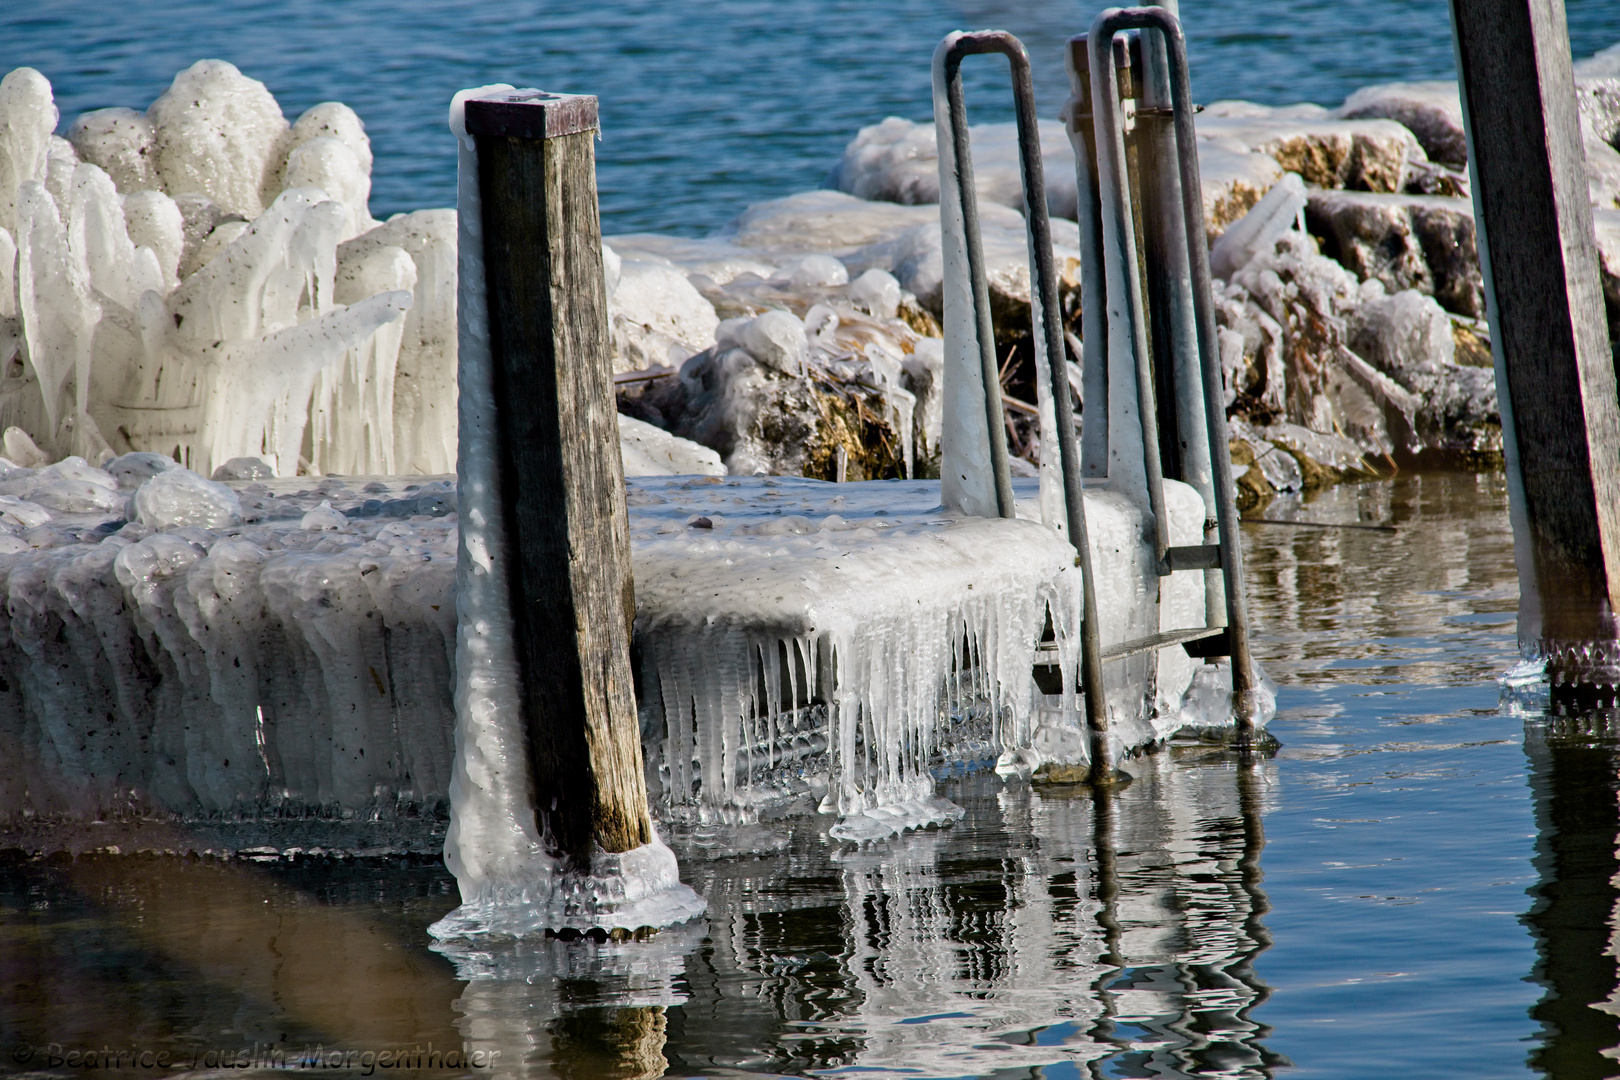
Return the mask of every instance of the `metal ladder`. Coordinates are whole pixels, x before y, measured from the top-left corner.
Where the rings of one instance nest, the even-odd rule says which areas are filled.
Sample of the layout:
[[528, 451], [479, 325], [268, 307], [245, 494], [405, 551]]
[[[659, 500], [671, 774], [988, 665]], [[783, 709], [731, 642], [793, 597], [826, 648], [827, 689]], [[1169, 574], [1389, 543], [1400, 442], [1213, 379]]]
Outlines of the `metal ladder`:
[[[1105, 268], [1100, 213], [1110, 213], [1123, 246], [1125, 288], [1150, 508], [1154, 519], [1158, 573], [1220, 569], [1224, 586], [1225, 622], [1102, 645], [1081, 484], [1083, 464], [1066, 369], [1066, 352], [1028, 53], [1015, 36], [998, 30], [952, 35], [940, 52], [948, 104], [947, 126], [954, 155], [983, 376], [998, 513], [1015, 517], [1003, 423], [999, 378], [959, 65], [966, 56], [1000, 52], [1010, 63], [1033, 282], [1032, 329], [1045, 350], [1048, 386], [1055, 414], [1067, 525], [1082, 573], [1081, 679], [1090, 744], [1091, 782], [1098, 786], [1112, 781], [1103, 664], [1178, 644], [1197, 657], [1231, 656], [1237, 742], [1245, 747], [1252, 740], [1256, 702], [1243, 583], [1242, 553], [1230, 460], [1184, 38], [1177, 18], [1160, 7], [1104, 10], [1088, 33], [1070, 41], [1071, 71], [1089, 71], [1089, 85], [1077, 73], [1067, 117], [1075, 147], [1082, 247], [1082, 315], [1086, 332], [1087, 449], [1100, 445], [1107, 463]], [[1130, 28], [1159, 33], [1168, 49], [1172, 103], [1160, 116], [1173, 121], [1180, 182], [1182, 222], [1192, 283], [1195, 324], [1185, 338], [1195, 338], [1212, 466], [1217, 538], [1214, 544], [1172, 546], [1164, 496], [1155, 379], [1177, 392], [1170, 371], [1155, 372], [1147, 344], [1119, 96], [1113, 61], [1115, 36]], [[1107, 102], [1108, 108], [1087, 111], [1087, 100]], [[1100, 403], [1092, 388], [1101, 383]]]

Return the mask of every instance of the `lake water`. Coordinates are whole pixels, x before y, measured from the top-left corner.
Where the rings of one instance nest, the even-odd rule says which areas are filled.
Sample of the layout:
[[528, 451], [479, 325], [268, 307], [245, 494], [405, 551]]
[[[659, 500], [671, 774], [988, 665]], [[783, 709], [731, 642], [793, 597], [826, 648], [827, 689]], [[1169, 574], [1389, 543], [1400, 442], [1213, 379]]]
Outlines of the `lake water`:
[[455, 905], [454, 884], [434, 860], [110, 857], [4, 860], [0, 882], [0, 1069], [36, 1070], [73, 1048], [168, 1051], [176, 1062], [307, 1060], [317, 1047], [360, 1053], [426, 1045], [497, 1055], [500, 1075], [587, 1077], [786, 1075], [921, 1077], [1371, 1076], [1394, 1070], [1434, 1077], [1612, 1076], [1620, 1032], [1616, 1019], [1617, 748], [1611, 740], [1499, 709], [1495, 678], [1514, 658], [1515, 581], [1501, 478], [1442, 474], [1347, 486], [1307, 502], [1275, 502], [1268, 515], [1322, 522], [1393, 524], [1397, 531], [1246, 525], [1260, 656], [1280, 686], [1276, 755], [1247, 761], [1219, 748], [1182, 744], [1127, 763], [1136, 780], [1111, 798], [971, 776], [941, 786], [969, 812], [961, 824], [861, 848], [828, 842], [813, 820], [757, 830], [749, 856], [718, 855], [715, 836], [678, 836], [684, 875], [711, 903], [708, 919], [639, 944], [542, 941], [445, 955], [431, 949], [424, 927]]
[[[52, 79], [66, 124], [82, 110], [110, 106], [146, 107], [181, 69], [203, 57], [227, 59], [268, 85], [291, 117], [322, 100], [341, 99], [356, 108], [368, 126], [376, 155], [372, 209], [378, 215], [454, 203], [454, 151], [444, 122], [449, 98], [459, 88], [498, 82], [596, 94], [602, 101], [603, 139], [598, 148], [604, 232], [660, 231], [699, 235], [727, 222], [749, 204], [817, 186], [858, 128], [887, 116], [930, 117], [928, 61], [940, 38], [950, 30], [1001, 27], [1018, 34], [1031, 50], [1043, 113], [1053, 117], [1067, 91], [1061, 44], [1086, 27], [1100, 5], [1004, 0], [795, 0], [709, 0], [701, 6], [648, 0], [512, 0], [499, 4], [447, 0], [126, 0], [20, 0], [0, 6], [0, 71], [31, 64]], [[1336, 106], [1350, 91], [1372, 82], [1455, 77], [1446, 0], [1287, 0], [1243, 5], [1214, 0], [1185, 0], [1194, 93], [1201, 102], [1238, 97], [1274, 105], [1305, 100]], [[1620, 5], [1611, 0], [1566, 0], [1573, 52], [1583, 57], [1620, 40]], [[984, 58], [965, 66], [974, 119], [1011, 119], [1004, 62]]]
[[[456, 956], [432, 951], [424, 928], [455, 905], [454, 883], [434, 859], [0, 858], [0, 1070], [83, 1074], [67, 1051], [146, 1053], [210, 1073], [351, 1050], [350, 1071], [366, 1072], [360, 1054], [422, 1045], [486, 1055], [463, 1075], [515, 1074], [574, 1077], [792, 1075], [1064, 1077], [1169, 1076], [1607, 1076], [1616, 1073], [1617, 748], [1608, 737], [1499, 710], [1495, 678], [1514, 658], [1515, 583], [1501, 478], [1428, 474], [1341, 488], [1270, 515], [1397, 525], [1397, 532], [1246, 526], [1259, 653], [1281, 687], [1277, 755], [1248, 762], [1214, 748], [1179, 746], [1129, 764], [1137, 779], [1113, 798], [960, 777], [943, 788], [969, 812], [962, 824], [859, 849], [828, 843], [810, 821], [759, 834], [751, 857], [706, 856], [708, 837], [681, 837], [685, 877], [712, 902], [707, 921], [630, 946], [551, 942]], [[148, 104], [178, 69], [203, 56], [228, 58], [272, 87], [290, 114], [332, 97], [356, 106], [377, 148], [376, 213], [451, 203], [454, 162], [442, 115], [454, 89], [497, 79], [602, 96], [601, 182], [606, 230], [708, 231], [750, 203], [816, 185], [853, 131], [886, 115], [927, 116], [927, 55], [948, 29], [1002, 24], [1031, 43], [1048, 112], [1061, 95], [1057, 48], [1090, 17], [1077, 6], [931, 2], [668, 5], [634, 1], [477, 4], [54, 0], [0, 12], [0, 66], [35, 65], [53, 79], [67, 119], [86, 107]], [[1187, 3], [1197, 96], [1333, 103], [1366, 82], [1451, 75], [1445, 4], [1370, 0], [1236, 5]], [[1577, 56], [1620, 40], [1620, 4], [1572, 0], [1567, 7]], [[989, 61], [972, 69], [974, 102], [1002, 96]]]

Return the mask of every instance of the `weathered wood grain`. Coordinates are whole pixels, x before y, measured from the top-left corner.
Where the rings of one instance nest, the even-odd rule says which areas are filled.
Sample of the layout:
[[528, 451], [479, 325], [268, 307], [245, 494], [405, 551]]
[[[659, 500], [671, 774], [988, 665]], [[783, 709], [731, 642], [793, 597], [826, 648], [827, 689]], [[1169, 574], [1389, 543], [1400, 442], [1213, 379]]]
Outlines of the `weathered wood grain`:
[[619, 853], [650, 842], [651, 834], [630, 658], [634, 597], [624, 485], [618, 444], [594, 162], [594, 129], [540, 138], [477, 134], [491, 336], [499, 401], [503, 513], [515, 549], [509, 583], [539, 823], [555, 853], [584, 870], [595, 847]]
[[1534, 594], [1539, 597], [1542, 641], [1591, 641], [1614, 636], [1611, 612], [1620, 596], [1620, 401], [1607, 333], [1568, 39], [1562, 0], [1452, 0], [1451, 4], [1486, 293], [1512, 492], [1520, 522], [1515, 540], [1534, 561]]

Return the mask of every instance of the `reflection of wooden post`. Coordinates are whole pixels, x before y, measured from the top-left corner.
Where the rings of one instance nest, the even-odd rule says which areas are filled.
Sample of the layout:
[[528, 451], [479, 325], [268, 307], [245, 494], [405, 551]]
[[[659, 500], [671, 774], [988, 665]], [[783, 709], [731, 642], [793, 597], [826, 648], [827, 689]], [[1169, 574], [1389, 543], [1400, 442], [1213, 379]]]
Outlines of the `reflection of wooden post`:
[[507, 579], [539, 824], [556, 853], [580, 870], [588, 869], [594, 848], [623, 853], [652, 840], [629, 655], [634, 599], [623, 476], [610, 375], [610, 353], [593, 146], [598, 123], [595, 97], [519, 91], [465, 102], [466, 131], [477, 141], [490, 339], [494, 362], [502, 514], [513, 551]]
[[1477, 222], [1521, 572], [1520, 640], [1547, 658], [1554, 682], [1609, 683], [1616, 679], [1614, 610], [1620, 598], [1620, 400], [1606, 330], [1587, 177], [1562, 0], [1451, 0]]
[[670, 1064], [662, 1052], [667, 1041], [665, 1008], [657, 1006], [627, 1006], [571, 1010], [562, 1014], [551, 1025], [552, 1046], [558, 1074], [566, 1080], [652, 1080], [664, 1075]]

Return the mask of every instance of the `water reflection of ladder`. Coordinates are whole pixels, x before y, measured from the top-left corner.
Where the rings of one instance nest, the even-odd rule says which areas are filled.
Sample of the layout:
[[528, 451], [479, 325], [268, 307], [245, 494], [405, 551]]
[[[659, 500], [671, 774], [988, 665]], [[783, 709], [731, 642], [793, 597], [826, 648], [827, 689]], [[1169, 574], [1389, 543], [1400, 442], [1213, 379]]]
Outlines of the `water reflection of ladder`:
[[[942, 79], [949, 110], [944, 119], [955, 176], [944, 170], [941, 201], [958, 200], [980, 354], [996, 510], [1003, 517], [1015, 517], [1006, 444], [1002, 431], [1000, 383], [960, 71], [967, 55], [1001, 53], [1010, 61], [1032, 276], [1031, 305], [1034, 338], [1045, 368], [1036, 373], [1054, 407], [1068, 534], [1077, 549], [1084, 580], [1080, 661], [1094, 782], [1106, 779], [1111, 760], [1102, 672], [1109, 661], [1181, 644], [1193, 656], [1232, 658], [1234, 720], [1240, 744], [1251, 738], [1256, 704], [1243, 586], [1242, 556], [1228, 439], [1184, 38], [1177, 18], [1162, 8], [1107, 9], [1069, 48], [1075, 92], [1066, 113], [1075, 150], [1082, 251], [1082, 322], [1085, 335], [1086, 449], [1084, 457], [1076, 431], [1028, 54], [1016, 37], [1001, 31], [952, 34], [936, 54], [936, 84]], [[1107, 366], [1117, 360], [1134, 368], [1145, 478], [1159, 576], [1185, 571], [1219, 571], [1222, 587], [1207, 594], [1224, 608], [1224, 618], [1202, 627], [1166, 631], [1104, 646], [1101, 641], [1080, 477], [1107, 476]], [[1133, 210], [1126, 158], [1126, 124], [1114, 59], [1128, 61], [1132, 51], [1120, 33], [1137, 29], [1137, 55], [1145, 41], [1168, 66], [1170, 103], [1135, 108], [1135, 120], [1160, 135], [1167, 120], [1173, 125], [1174, 143], [1161, 139], [1179, 166], [1179, 175], [1137, 176], [1140, 187], [1154, 185], [1161, 196], [1179, 191], [1179, 226], [1185, 243], [1192, 311], [1171, 302], [1153, 313], [1170, 329], [1158, 366], [1149, 350], [1136, 236], [1139, 213]], [[1202, 471], [1205, 505], [1214, 511], [1214, 544], [1172, 546], [1165, 498], [1159, 424], [1161, 390], [1186, 414], [1201, 400], [1208, 441]], [[1115, 303], [1129, 324], [1125, 354], [1107, 348], [1106, 284], [1111, 257], [1124, 293]], [[1143, 213], [1173, 211], [1175, 199], [1144, 200]]]

